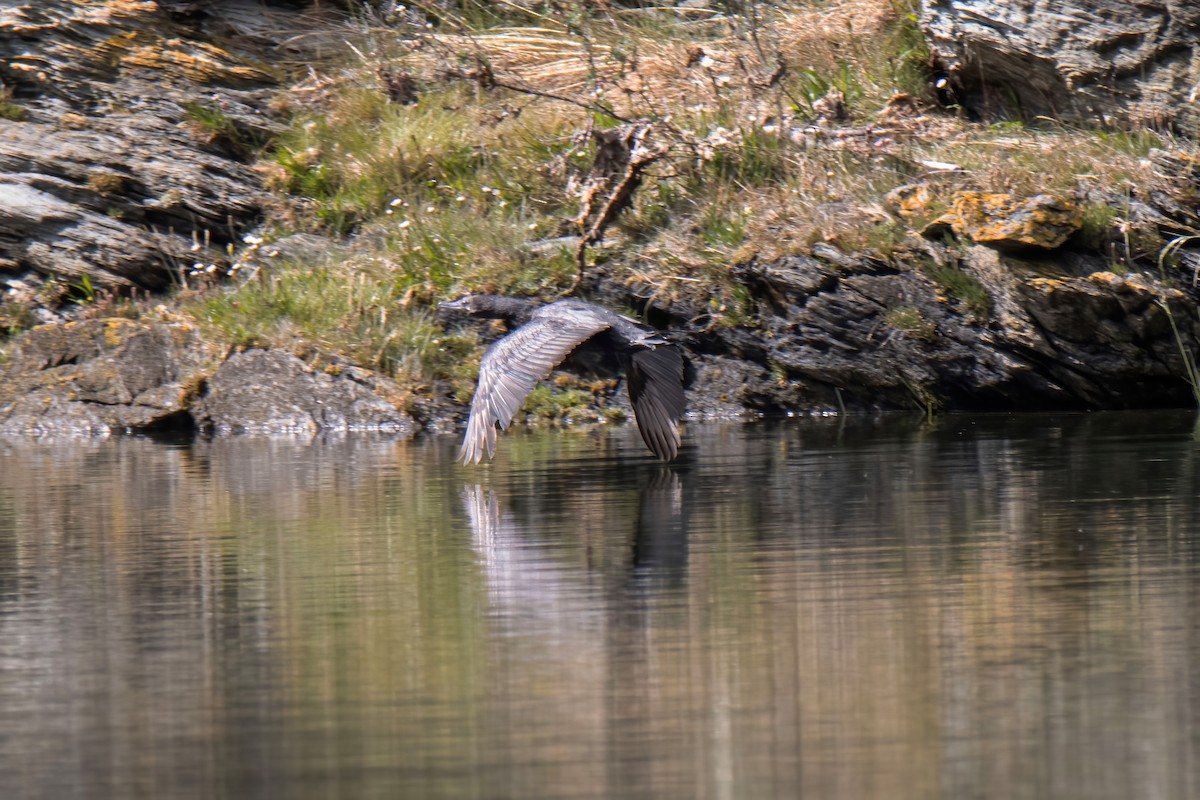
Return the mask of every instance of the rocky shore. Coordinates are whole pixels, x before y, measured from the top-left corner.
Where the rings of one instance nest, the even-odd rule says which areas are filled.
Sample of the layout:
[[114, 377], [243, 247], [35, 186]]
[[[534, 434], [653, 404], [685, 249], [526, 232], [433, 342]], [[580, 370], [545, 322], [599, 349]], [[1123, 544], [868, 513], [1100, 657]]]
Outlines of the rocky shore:
[[[0, 71], [5, 99], [0, 129], [0, 331], [16, 331], [0, 367], [0, 434], [97, 434], [171, 427], [227, 433], [384, 429], [400, 435], [453, 424], [464, 412], [445, 385], [407, 386], [335, 354], [254, 346], [222, 347], [167, 304], [125, 319], [115, 298], [189, 291], [189, 282], [251, 263], [244, 240], [270, 211], [271, 199], [253, 165], [254, 151], [280, 127], [272, 95], [288, 74], [277, 62], [310, 58], [329, 41], [320, 33], [324, 9], [223, 0], [192, 2], [36, 0], [0, 10]], [[690, 408], [698, 415], [817, 411], [1094, 409], [1191, 406], [1197, 402], [1195, 355], [1200, 349], [1195, 273], [1200, 263], [1190, 232], [1200, 230], [1200, 166], [1186, 148], [1152, 151], [1156, 182], [1124, 198], [1097, 186], [1087, 199], [1096, 207], [1122, 203], [1125, 215], [1158, 232], [1157, 247], [1135, 257], [1092, 235], [1080, 198], [963, 191], [941, 197], [937, 175], [893, 191], [878, 204], [904, 230], [891, 247], [848, 251], [823, 242], [784, 256], [746, 247], [728, 267], [747, 309], [737, 324], [718, 322], [702, 302], [658, 296], [651, 287], [609, 275], [603, 263], [586, 273], [577, 291], [594, 301], [636, 310], [680, 341], [691, 363]], [[996, 88], [969, 82], [989, 53], [1005, 66], [1036, 61], [1048, 90], [1037, 97], [1077, 119], [1088, 117], [1172, 126], [1184, 140], [1195, 132], [1192, 105], [1181, 105], [1176, 119], [1154, 88], [1188, 79], [1186, 64], [1153, 64], [1155, 49], [1137, 49], [1141, 71], [1123, 70], [1119, 87], [1094, 78], [1071, 85], [1072, 64], [1104, 47], [1109, 27], [1089, 26], [1053, 59], [1044, 58], [1052, 21], [1030, 30], [1027, 45], [1010, 38], [1003, 48], [964, 49], [964, 36], [991, 42], [999, 25], [969, 23], [957, 3], [928, 3], [923, 22], [958, 101], [982, 117], [1012, 112], [995, 105]], [[1089, 12], [1136, 13], [1104, 2], [1080, 2]], [[598, 392], [597, 404], [617, 403], [618, 392]], [[1152, 3], [1135, 12], [1154, 17]]]

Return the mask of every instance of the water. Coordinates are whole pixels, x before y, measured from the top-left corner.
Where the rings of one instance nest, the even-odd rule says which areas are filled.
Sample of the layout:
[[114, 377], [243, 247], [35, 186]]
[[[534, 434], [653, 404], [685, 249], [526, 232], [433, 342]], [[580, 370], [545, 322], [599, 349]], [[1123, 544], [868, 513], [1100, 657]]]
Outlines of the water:
[[684, 461], [669, 470], [651, 462], [630, 429], [505, 435], [497, 462], [481, 469], [455, 465], [455, 441], [439, 436], [408, 443], [368, 437], [317, 442], [247, 439], [166, 443], [137, 439], [0, 444], [0, 797], [576, 798], [973, 797], [1183, 798], [1200, 796], [1200, 626], [1194, 613], [1200, 588], [1200, 480], [1193, 414], [1160, 413], [811, 421], [690, 427]]

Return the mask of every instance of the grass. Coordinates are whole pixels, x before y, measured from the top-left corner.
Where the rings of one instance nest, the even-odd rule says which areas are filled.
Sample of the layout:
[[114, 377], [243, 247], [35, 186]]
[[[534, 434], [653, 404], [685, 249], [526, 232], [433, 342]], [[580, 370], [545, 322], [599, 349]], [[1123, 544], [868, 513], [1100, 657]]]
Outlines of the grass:
[[263, 133], [240, 124], [218, 107], [201, 103], [190, 103], [185, 108], [186, 116], [194, 133], [202, 140], [210, 144], [219, 144], [239, 157], [252, 157], [267, 143]]
[[356, 362], [417, 385], [437, 377], [462, 378], [458, 367], [474, 353], [473, 338], [445, 334], [428, 310], [408, 303], [410, 297], [403, 281], [390, 271], [331, 261], [318, 265], [284, 262], [260, 271], [254, 278], [237, 287], [192, 298], [184, 305], [214, 339], [235, 346], [273, 346], [291, 350], [313, 350], [345, 354]]
[[981, 317], [989, 317], [993, 306], [993, 299], [984, 285], [970, 272], [953, 266], [941, 265], [927, 261], [922, 265], [925, 273], [950, 296], [961, 302], [973, 313]]
[[26, 117], [27, 111], [25, 107], [18, 103], [12, 100], [13, 93], [12, 88], [0, 84], [0, 119], [12, 121], [21, 121]]
[[925, 318], [919, 309], [912, 306], [903, 305], [887, 309], [884, 315], [884, 319], [891, 327], [900, 332], [922, 341], [931, 342], [936, 339], [936, 327], [932, 322]]
[[[474, 2], [383, 12], [347, 31], [348, 61], [317, 66], [278, 106], [296, 111], [291, 123], [260, 155], [258, 166], [278, 201], [268, 225], [276, 235], [305, 230], [350, 243], [345, 256], [269, 264], [247, 282], [185, 294], [184, 304], [220, 341], [334, 351], [418, 385], [444, 378], [469, 396], [474, 339], [443, 334], [430, 311], [437, 299], [473, 290], [554, 297], [572, 285], [580, 194], [595, 153], [591, 131], [636, 121], [652, 125], [651, 141], [668, 152], [648, 169], [628, 209], [584, 259], [642, 295], [689, 302], [718, 326], [755, 325], [755, 299], [731, 275], [730, 265], [752, 253], [765, 261], [825, 244], [883, 259], [906, 259], [906, 242], [925, 220], [901, 218], [882, 207], [882, 195], [900, 186], [924, 182], [931, 187], [930, 217], [960, 189], [1086, 197], [1083, 246], [1098, 248], [1119, 234], [1132, 258], [1152, 258], [1164, 242], [1125, 224], [1120, 207], [1098, 198], [1156, 185], [1146, 153], [1170, 142], [1154, 133], [1085, 131], [1062, 126], [980, 125], [932, 109], [927, 87], [929, 57], [916, 22], [918, 4], [904, 0], [844, 0], [753, 5], [754, 14], [611, 7], [569, 1], [554, 8]], [[974, 315], [989, 316], [993, 299], [969, 271], [923, 264], [925, 274]], [[261, 147], [216, 107], [196, 105], [188, 113], [196, 133], [242, 149]], [[884, 319], [897, 331], [927, 342], [937, 331], [914, 307], [888, 309]], [[532, 397], [535, 415], [560, 418], [592, 393], [571, 389]], [[414, 103], [390, 102], [380, 70], [412, 76]], [[113, 178], [97, 175], [91, 188], [102, 194], [120, 192]], [[913, 111], [883, 111], [907, 92]], [[841, 118], [820, 118], [834, 96], [841, 104]]]
[[24, 119], [27, 113], [24, 107], [6, 98], [0, 98], [0, 119], [12, 121], [20, 121]]

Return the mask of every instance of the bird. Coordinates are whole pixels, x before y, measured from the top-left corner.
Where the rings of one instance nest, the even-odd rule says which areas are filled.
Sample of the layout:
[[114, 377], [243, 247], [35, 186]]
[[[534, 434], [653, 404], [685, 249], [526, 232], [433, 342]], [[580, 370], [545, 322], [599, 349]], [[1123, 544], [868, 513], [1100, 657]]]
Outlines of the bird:
[[619, 358], [625, 370], [627, 386], [638, 430], [647, 447], [663, 462], [676, 459], [681, 443], [678, 424], [686, 409], [681, 350], [655, 329], [595, 304], [571, 297], [540, 306], [533, 299], [487, 294], [470, 294], [453, 301], [439, 303], [439, 310], [482, 318], [503, 319], [509, 324], [510, 333], [493, 343], [482, 356], [476, 392], [472, 398], [465, 436], [457, 459], [464, 464], [477, 464], [494, 455], [498, 428], [506, 430], [531, 390], [583, 342], [594, 342]]

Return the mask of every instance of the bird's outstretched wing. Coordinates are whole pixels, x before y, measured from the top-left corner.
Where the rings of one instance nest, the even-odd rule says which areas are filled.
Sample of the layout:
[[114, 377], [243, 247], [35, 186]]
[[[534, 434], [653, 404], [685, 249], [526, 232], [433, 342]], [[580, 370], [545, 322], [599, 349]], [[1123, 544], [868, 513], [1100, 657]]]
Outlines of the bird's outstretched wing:
[[661, 344], [653, 347], [637, 348], [631, 357], [627, 378], [630, 397], [639, 431], [646, 445], [660, 460], [671, 461], [677, 456], [681, 441], [677, 425], [685, 410], [685, 399], [683, 387], [683, 362], [678, 348], [670, 344]]
[[506, 429], [534, 386], [543, 379], [581, 343], [610, 326], [599, 314], [574, 314], [569, 318], [536, 318], [491, 345], [482, 358], [478, 383], [473, 399], [465, 436], [458, 458], [463, 464], [478, 463], [494, 454], [497, 436], [496, 425]]

